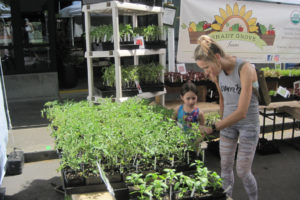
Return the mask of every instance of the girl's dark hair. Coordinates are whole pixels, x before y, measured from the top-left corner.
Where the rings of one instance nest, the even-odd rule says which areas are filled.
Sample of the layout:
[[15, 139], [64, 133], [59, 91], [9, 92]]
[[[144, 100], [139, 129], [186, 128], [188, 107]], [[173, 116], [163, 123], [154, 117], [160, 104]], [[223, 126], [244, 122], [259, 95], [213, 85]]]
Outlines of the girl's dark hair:
[[184, 96], [184, 94], [190, 91], [191, 91], [197, 95], [198, 95], [198, 91], [196, 85], [190, 81], [189, 81], [185, 83], [184, 83], [181, 88], [180, 93], [181, 96]]

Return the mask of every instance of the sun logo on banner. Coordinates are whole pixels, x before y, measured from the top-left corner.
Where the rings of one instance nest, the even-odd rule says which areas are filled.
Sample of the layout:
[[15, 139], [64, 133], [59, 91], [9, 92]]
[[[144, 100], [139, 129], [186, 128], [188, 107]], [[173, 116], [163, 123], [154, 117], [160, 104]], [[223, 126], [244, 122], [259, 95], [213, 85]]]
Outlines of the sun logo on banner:
[[246, 11], [246, 7], [244, 4], [240, 9], [238, 3], [235, 3], [233, 7], [227, 4], [225, 10], [223, 8], [219, 8], [220, 15], [214, 15], [214, 22], [210, 23], [206, 21], [194, 22], [189, 22], [189, 26], [186, 26], [184, 23], [181, 25], [182, 29], [187, 29], [189, 33], [190, 44], [197, 44], [198, 38], [202, 35], [208, 35], [217, 40], [236, 40], [245, 41], [253, 43], [260, 48], [266, 46], [273, 45], [275, 38], [275, 31], [273, 25], [269, 24], [268, 28], [264, 25], [257, 22], [257, 18], [252, 17], [253, 11], [251, 10]]
[[211, 25], [212, 29], [223, 32], [228, 31], [249, 32], [258, 32], [258, 27], [256, 24], [257, 19], [255, 18], [251, 18], [252, 14], [252, 10], [246, 12], [246, 7], [247, 6], [243, 5], [240, 10], [237, 3], [235, 3], [233, 7], [233, 10], [227, 3], [226, 8], [226, 12], [225, 10], [221, 8], [219, 9], [220, 13], [220, 16], [216, 15], [215, 18], [216, 22]]

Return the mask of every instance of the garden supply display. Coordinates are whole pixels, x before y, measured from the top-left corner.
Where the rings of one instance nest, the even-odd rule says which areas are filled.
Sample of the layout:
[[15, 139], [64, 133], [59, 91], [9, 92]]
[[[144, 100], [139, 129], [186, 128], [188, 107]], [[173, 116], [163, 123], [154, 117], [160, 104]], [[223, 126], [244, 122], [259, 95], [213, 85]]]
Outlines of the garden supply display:
[[131, 98], [123, 103], [112, 102], [109, 98], [103, 98], [96, 104], [91, 104], [87, 101], [58, 103], [57, 101], [47, 103], [43, 112], [51, 122], [52, 135], [55, 139], [56, 147], [60, 153], [61, 162], [60, 169], [68, 187], [81, 186], [86, 186], [87, 182], [98, 184], [99, 182], [87, 179], [94, 176], [99, 177], [99, 173], [97, 167], [97, 162], [100, 162], [103, 169], [109, 178], [111, 182], [120, 183], [129, 173], [162, 172], [164, 168], [168, 168], [176, 170], [192, 170], [189, 166], [192, 161], [200, 158], [193, 154], [195, 138], [201, 138], [201, 140], [209, 140], [208, 137], [200, 133], [198, 129], [193, 129], [187, 134], [183, 132], [171, 118], [173, 111], [157, 105], [151, 107], [148, 101], [135, 98]]

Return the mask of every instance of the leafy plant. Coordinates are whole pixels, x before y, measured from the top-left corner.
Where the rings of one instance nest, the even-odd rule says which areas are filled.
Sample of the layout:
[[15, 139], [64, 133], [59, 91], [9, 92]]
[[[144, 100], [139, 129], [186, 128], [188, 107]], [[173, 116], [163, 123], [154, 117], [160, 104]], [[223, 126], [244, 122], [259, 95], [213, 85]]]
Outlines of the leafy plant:
[[159, 40], [160, 37], [162, 33], [162, 28], [158, 27], [160, 26], [154, 25], [148, 25], [148, 26], [143, 28], [143, 33], [141, 34], [145, 37], [145, 41], [152, 41]]
[[[163, 195], [168, 195], [169, 199], [173, 199], [174, 195], [177, 194], [175, 198], [182, 198], [186, 196], [190, 197], [194, 197], [194, 196], [208, 193], [212, 193], [222, 188], [222, 180], [219, 175], [215, 172], [211, 172], [204, 166], [203, 162], [197, 160], [191, 165], [196, 167], [196, 172], [188, 176], [183, 174], [182, 172], [178, 173], [173, 169], [166, 169], [162, 170], [166, 173], [160, 175], [156, 173], [150, 173], [145, 176], [138, 174], [134, 173], [127, 176], [127, 183], [130, 183], [134, 185], [135, 191], [132, 193], [138, 193], [141, 195], [138, 199], [149, 199], [149, 196], [153, 196], [157, 199], [163, 199]], [[144, 195], [147, 187], [147, 196]], [[165, 193], [169, 190], [169, 194]]]
[[210, 126], [219, 120], [220, 120], [220, 114], [217, 112], [207, 112], [209, 113], [205, 113], [205, 116], [206, 126]]
[[282, 76], [300, 76], [300, 69], [287, 69], [283, 70], [279, 69], [271, 69], [268, 67], [264, 67], [266, 68], [261, 68], [262, 71], [264, 71], [264, 76], [267, 77], [275, 77], [280, 78]]
[[112, 25], [101, 25], [97, 27], [93, 27], [90, 33], [90, 34], [92, 41], [97, 43], [111, 41], [113, 40], [112, 35], [113, 37], [113, 30]]
[[276, 96], [277, 92], [274, 90], [269, 90], [269, 95], [272, 96]]
[[135, 98], [132, 98], [122, 103], [111, 102], [111, 99], [101, 99], [98, 104], [91, 104], [87, 101], [75, 102], [69, 101], [62, 103], [55, 101], [46, 103], [42, 113], [45, 116], [51, 121], [50, 125], [57, 149], [61, 150], [62, 156], [60, 169], [68, 167], [85, 175], [91, 173], [97, 173], [97, 166], [96, 161], [101, 160], [102, 168], [107, 172], [111, 174], [116, 173], [128, 173], [133, 166], [136, 171], [145, 170], [147, 165], [154, 168], [155, 164], [153, 158], [164, 160], [169, 160], [170, 155], [175, 155], [178, 161], [184, 162], [184, 150], [188, 142], [189, 138], [171, 119], [164, 116], [165, 111], [160, 107], [158, 108], [154, 105], [149, 105], [148, 101]]
[[[159, 77], [161, 76], [162, 72], [163, 66], [159, 64], [150, 63], [150, 64], [135, 66], [134, 65], [130, 66], [122, 66], [121, 68], [122, 80], [123, 85], [126, 87], [134, 86], [135, 85], [135, 81], [139, 81], [143, 83], [158, 83], [159, 81]], [[114, 86], [115, 82], [115, 68], [114, 64], [104, 70], [104, 72], [102, 78], [104, 82], [104, 84], [111, 87]]]
[[129, 24], [120, 24], [119, 27], [119, 34], [120, 38], [124, 41], [131, 41], [133, 34], [133, 29], [131, 25]]

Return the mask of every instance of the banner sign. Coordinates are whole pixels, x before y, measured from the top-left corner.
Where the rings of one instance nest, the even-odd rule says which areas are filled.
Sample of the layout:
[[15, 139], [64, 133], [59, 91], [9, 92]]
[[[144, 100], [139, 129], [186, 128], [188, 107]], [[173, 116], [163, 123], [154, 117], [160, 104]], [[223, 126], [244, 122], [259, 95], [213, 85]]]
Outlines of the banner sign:
[[285, 63], [300, 63], [300, 6], [257, 2], [226, 0], [181, 0], [180, 16], [179, 37], [177, 56], [177, 62], [195, 63], [193, 52], [197, 45], [197, 39], [202, 35], [208, 35], [214, 39], [224, 49], [227, 54], [236, 56], [253, 63], [272, 63], [276, 62]]

